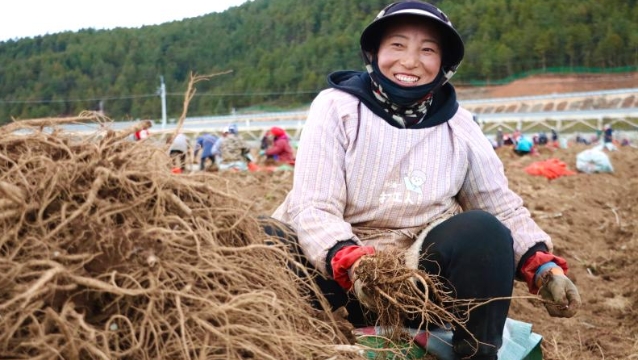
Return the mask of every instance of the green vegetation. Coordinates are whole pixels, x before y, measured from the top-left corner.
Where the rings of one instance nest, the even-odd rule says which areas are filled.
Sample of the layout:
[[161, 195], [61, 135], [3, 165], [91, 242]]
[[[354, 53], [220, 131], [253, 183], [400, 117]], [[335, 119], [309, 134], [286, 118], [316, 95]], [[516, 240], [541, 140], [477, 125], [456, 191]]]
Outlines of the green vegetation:
[[[208, 74], [229, 70], [234, 72], [197, 84], [197, 93], [189, 107], [189, 116], [229, 113], [233, 108], [242, 109], [251, 106], [290, 108], [307, 104], [326, 84], [325, 75], [339, 69], [363, 69], [357, 45], [360, 32], [386, 1], [376, 0], [253, 0], [239, 7], [191, 19], [137, 29], [94, 30], [88, 29], [0, 43], [0, 124], [11, 119], [75, 115], [84, 109], [103, 110], [113, 119], [161, 118], [161, 102], [158, 92], [160, 75], [164, 77], [168, 93], [167, 99], [168, 117], [178, 117], [182, 110], [183, 95], [190, 73]], [[466, 57], [454, 80], [456, 84], [481, 84], [498, 82], [532, 72], [546, 72], [559, 67], [563, 71], [581, 71], [593, 68], [597, 71], [638, 71], [638, 5], [636, 0], [567, 0], [558, 2], [537, 0], [444, 0], [434, 2], [450, 16], [466, 43]]]

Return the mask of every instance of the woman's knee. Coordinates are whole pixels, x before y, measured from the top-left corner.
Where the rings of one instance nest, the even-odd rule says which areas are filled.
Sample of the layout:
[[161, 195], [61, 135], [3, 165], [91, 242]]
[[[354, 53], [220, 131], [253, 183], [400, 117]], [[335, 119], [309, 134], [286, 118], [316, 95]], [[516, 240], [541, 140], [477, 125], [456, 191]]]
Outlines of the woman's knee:
[[478, 251], [487, 244], [493, 249], [498, 248], [504, 250], [513, 250], [513, 242], [510, 231], [500, 220], [490, 213], [480, 210], [473, 210], [461, 213], [449, 219], [433, 229], [432, 234], [444, 239], [454, 240], [465, 247], [469, 247]]
[[507, 264], [513, 268], [514, 258], [513, 242], [510, 230], [506, 227], [494, 216], [484, 211], [472, 210], [457, 215], [443, 222], [431, 230], [427, 235], [421, 247], [421, 259], [418, 266], [430, 271], [439, 271], [443, 268], [464, 265], [491, 262], [497, 262], [503, 264]]
[[259, 216], [258, 219], [261, 227], [267, 236], [277, 238], [277, 239], [286, 243], [297, 243], [297, 237], [294, 229], [287, 224], [268, 216]]

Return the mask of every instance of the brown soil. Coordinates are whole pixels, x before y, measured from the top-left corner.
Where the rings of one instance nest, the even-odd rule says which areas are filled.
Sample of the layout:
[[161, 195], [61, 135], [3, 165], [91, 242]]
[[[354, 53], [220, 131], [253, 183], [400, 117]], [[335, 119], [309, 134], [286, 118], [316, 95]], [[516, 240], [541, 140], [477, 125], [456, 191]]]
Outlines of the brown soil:
[[638, 87], [638, 72], [633, 73], [606, 74], [568, 75], [540, 75], [514, 81], [510, 84], [499, 86], [491, 86], [479, 88], [472, 88], [462, 87], [458, 88], [459, 98], [494, 98], [524, 96], [543, 95], [547, 94], [590, 91], [627, 88], [633, 88]]
[[[638, 148], [623, 147], [618, 151], [608, 153], [614, 167], [614, 173], [600, 174], [578, 174], [549, 180], [544, 177], [528, 175], [523, 169], [532, 162], [555, 158], [562, 160], [571, 170], [575, 170], [576, 154], [587, 148], [581, 145], [573, 145], [567, 149], [554, 150], [547, 148], [541, 150], [539, 156], [519, 158], [506, 147], [497, 151], [504, 163], [511, 187], [522, 196], [536, 221], [552, 236], [557, 254], [566, 258], [571, 267], [568, 274], [578, 286], [583, 302], [582, 308], [576, 316], [570, 319], [551, 318], [540, 302], [526, 298], [530, 296], [524, 283], [517, 282], [510, 317], [533, 324], [533, 331], [542, 335], [545, 360], [562, 360], [627, 359], [638, 353], [638, 282], [634, 281], [638, 266], [635, 260], [638, 253], [638, 187]], [[242, 194], [254, 203], [254, 208], [261, 213], [270, 214], [283, 199], [292, 185], [292, 172], [241, 174]]]
[[[568, 274], [578, 286], [583, 302], [582, 308], [575, 317], [568, 319], [551, 318], [539, 301], [529, 299], [526, 285], [517, 281], [510, 317], [533, 324], [533, 331], [542, 335], [544, 359], [551, 360], [635, 359], [638, 355], [638, 283], [635, 279], [638, 272], [638, 207], [638, 148], [623, 147], [618, 151], [608, 153], [614, 167], [614, 172], [605, 174], [577, 174], [552, 180], [527, 174], [523, 168], [533, 162], [553, 158], [561, 159], [571, 170], [575, 170], [576, 154], [587, 147], [572, 144], [568, 149], [541, 149], [539, 156], [519, 158], [506, 148], [499, 149], [498, 153], [504, 163], [511, 188], [521, 195], [536, 221], [552, 236], [557, 254], [566, 258], [571, 268]], [[482, 93], [491, 96], [516, 96], [615, 88], [634, 87], [638, 84], [638, 74], [625, 74], [614, 76], [597, 76], [573, 77], [541, 76], [515, 82], [507, 86], [484, 89]], [[292, 172], [238, 174], [243, 196], [254, 202], [254, 210], [269, 215], [283, 199], [292, 185]]]
[[[534, 301], [526, 300], [514, 300], [511, 310], [511, 317], [532, 323], [535, 331], [543, 336], [546, 359], [627, 359], [638, 353], [638, 284], [634, 281], [638, 266], [635, 261], [638, 250], [638, 210], [635, 206], [638, 202], [638, 149], [624, 146], [618, 151], [608, 153], [614, 167], [614, 174], [579, 174], [550, 181], [542, 177], [529, 176], [522, 168], [534, 161], [554, 157], [566, 162], [571, 170], [575, 170], [575, 155], [587, 147], [574, 145], [569, 149], [553, 151], [546, 150], [538, 157], [518, 158], [505, 149], [499, 153], [505, 164], [510, 186], [522, 196], [537, 222], [552, 236], [557, 254], [566, 258], [571, 268], [568, 274], [578, 286], [583, 302], [583, 307], [575, 317], [570, 319], [555, 319], [548, 316], [544, 308]], [[517, 282], [515, 295], [523, 296], [528, 293], [525, 285]]]

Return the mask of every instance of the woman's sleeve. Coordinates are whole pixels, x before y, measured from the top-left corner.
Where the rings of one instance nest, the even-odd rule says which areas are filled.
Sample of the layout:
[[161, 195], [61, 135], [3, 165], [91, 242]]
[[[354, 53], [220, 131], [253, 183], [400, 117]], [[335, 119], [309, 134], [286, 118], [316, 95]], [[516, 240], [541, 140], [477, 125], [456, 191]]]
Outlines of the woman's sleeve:
[[265, 150], [265, 154], [268, 155], [276, 155], [280, 154], [283, 150], [283, 148], [285, 145], [283, 142], [275, 140], [271, 146]]
[[508, 180], [505, 174], [503, 164], [487, 139], [478, 128], [477, 133], [466, 137], [463, 141], [466, 145], [468, 169], [461, 191], [458, 195], [458, 199], [464, 209], [482, 209], [494, 215], [508, 227], [512, 233], [516, 264], [527, 251], [539, 243], [544, 243], [550, 251], [553, 246], [549, 235], [540, 228], [532, 218], [530, 212], [524, 205], [522, 198], [509, 188]]
[[[348, 140], [344, 124], [345, 119], [350, 115], [341, 114], [332, 97], [322, 93], [313, 101], [300, 140], [296, 156], [296, 164], [294, 174], [294, 184], [288, 199], [287, 218], [291, 219], [291, 225], [297, 232], [300, 245], [313, 265], [325, 273], [327, 252], [339, 242], [355, 238], [350, 224], [344, 221], [343, 215], [347, 199], [345, 165], [345, 158]], [[333, 96], [344, 96], [333, 92]]]

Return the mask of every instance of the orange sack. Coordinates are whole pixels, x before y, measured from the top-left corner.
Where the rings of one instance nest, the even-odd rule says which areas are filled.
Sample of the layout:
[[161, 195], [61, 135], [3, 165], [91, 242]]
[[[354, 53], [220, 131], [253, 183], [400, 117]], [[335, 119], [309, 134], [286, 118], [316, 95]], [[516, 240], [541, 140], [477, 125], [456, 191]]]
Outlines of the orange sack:
[[566, 164], [560, 160], [555, 158], [554, 158], [543, 161], [535, 162], [531, 164], [524, 169], [529, 175], [544, 176], [551, 180], [564, 176], [573, 175], [577, 173], [568, 169]]

